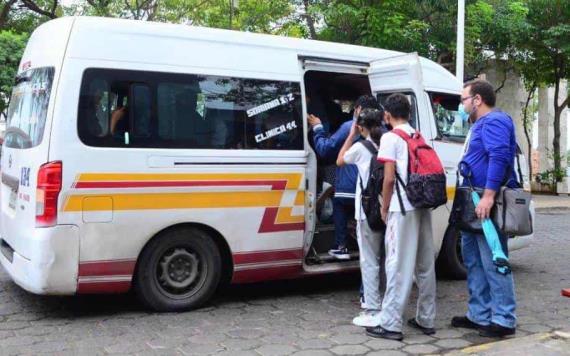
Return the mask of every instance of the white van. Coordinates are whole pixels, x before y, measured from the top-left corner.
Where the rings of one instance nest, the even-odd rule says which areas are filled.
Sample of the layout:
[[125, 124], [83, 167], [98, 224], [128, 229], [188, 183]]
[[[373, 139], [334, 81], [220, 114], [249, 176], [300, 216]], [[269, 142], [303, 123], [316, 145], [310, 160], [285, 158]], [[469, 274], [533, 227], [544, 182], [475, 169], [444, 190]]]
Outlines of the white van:
[[[361, 94], [373, 94], [381, 101], [393, 92], [406, 92], [413, 105], [412, 123], [434, 145], [446, 168], [451, 199], [455, 188], [455, 171], [468, 127], [455, 112], [463, 85], [440, 65], [415, 55], [364, 47], [195, 27], [91, 17], [69, 17], [48, 22], [33, 32], [23, 56], [10, 105], [2, 157], [1, 248], [0, 261], [17, 284], [37, 294], [120, 293], [134, 287], [142, 301], [156, 310], [179, 310], [195, 307], [207, 301], [220, 284], [290, 278], [359, 269], [358, 258], [343, 262], [328, 259], [326, 252], [332, 243], [334, 228], [317, 210], [317, 159], [308, 142], [307, 99], [311, 100], [311, 113], [329, 114], [331, 129], [341, 116], [349, 117], [350, 104]], [[448, 209], [445, 205], [434, 212], [434, 236], [439, 251], [438, 270], [449, 277], [460, 278], [465, 274], [457, 248], [457, 232], [448, 227]], [[530, 237], [511, 239], [520, 247], [528, 243]]]

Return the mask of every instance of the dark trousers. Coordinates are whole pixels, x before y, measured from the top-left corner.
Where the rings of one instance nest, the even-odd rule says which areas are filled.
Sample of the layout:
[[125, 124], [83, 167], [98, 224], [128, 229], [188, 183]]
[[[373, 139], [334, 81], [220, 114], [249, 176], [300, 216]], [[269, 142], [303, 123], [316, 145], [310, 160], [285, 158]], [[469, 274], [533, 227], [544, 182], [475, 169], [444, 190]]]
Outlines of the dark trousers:
[[346, 198], [339, 198], [335, 197], [333, 200], [333, 217], [335, 228], [335, 243], [336, 247], [346, 247], [346, 241], [348, 233], [347, 225], [349, 220], [354, 213], [354, 199]]

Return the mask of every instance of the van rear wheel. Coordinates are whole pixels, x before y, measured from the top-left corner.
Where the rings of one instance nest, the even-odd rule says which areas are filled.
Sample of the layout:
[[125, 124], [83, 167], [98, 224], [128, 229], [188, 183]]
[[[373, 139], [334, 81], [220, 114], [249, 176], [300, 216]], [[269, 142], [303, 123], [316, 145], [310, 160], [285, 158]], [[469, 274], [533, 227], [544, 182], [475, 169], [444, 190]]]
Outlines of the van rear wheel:
[[460, 231], [450, 225], [446, 231], [440, 252], [436, 262], [436, 269], [438, 276], [448, 279], [455, 280], [464, 280], [467, 276], [467, 271], [464, 265], [461, 250], [461, 236]]
[[221, 272], [222, 266], [220, 253], [216, 244], [209, 235], [199, 229], [191, 228], [178, 228], [164, 233], [158, 236], [147, 245], [140, 256], [135, 277], [135, 290], [138, 297], [145, 305], [157, 311], [182, 311], [196, 308], [207, 302], [217, 288], [221, 278]]

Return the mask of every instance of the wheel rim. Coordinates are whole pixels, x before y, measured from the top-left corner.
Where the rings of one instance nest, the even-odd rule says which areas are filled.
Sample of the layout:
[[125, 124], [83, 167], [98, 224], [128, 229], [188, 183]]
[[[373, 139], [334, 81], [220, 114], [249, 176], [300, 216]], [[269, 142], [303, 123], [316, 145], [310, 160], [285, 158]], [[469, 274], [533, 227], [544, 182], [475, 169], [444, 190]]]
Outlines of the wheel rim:
[[155, 272], [156, 283], [162, 293], [170, 298], [177, 299], [185, 299], [197, 293], [202, 287], [206, 279], [207, 273], [207, 266], [203, 255], [199, 252], [187, 246], [178, 246], [167, 250], [162, 253], [157, 262]]

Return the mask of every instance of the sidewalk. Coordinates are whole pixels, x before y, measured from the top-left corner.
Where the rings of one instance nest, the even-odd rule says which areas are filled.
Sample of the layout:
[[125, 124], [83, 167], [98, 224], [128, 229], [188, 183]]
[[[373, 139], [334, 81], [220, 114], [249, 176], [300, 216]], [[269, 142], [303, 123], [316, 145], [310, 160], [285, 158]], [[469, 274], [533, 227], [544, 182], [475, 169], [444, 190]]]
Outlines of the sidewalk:
[[570, 208], [570, 196], [545, 195], [533, 194], [533, 200], [535, 204], [535, 207], [537, 211], [554, 209], [558, 210], [559, 209], [565, 210]]
[[551, 333], [536, 334], [518, 338], [513, 338], [466, 348], [458, 351], [454, 351], [447, 354], [452, 356], [469, 355], [491, 356], [506, 355], [512, 356], [521, 355], [536, 355], [547, 356], [570, 355], [570, 333], [566, 332], [556, 331]]

